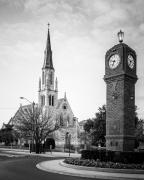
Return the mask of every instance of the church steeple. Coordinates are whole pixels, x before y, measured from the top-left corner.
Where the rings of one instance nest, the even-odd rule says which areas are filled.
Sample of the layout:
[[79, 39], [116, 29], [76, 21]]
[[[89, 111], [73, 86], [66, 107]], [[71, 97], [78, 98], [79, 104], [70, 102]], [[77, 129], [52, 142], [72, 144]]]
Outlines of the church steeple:
[[43, 69], [48, 69], [46, 68], [53, 69], [54, 69], [53, 65], [52, 56], [51, 43], [50, 39], [49, 24], [48, 25], [48, 32], [47, 37], [46, 48], [44, 54], [45, 52], [44, 56], [44, 60]]

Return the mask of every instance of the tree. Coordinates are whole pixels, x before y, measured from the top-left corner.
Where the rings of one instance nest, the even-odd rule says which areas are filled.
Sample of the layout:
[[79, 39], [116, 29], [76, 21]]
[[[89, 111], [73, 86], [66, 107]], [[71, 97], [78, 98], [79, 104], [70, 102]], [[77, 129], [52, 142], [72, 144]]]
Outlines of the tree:
[[94, 123], [92, 133], [93, 141], [92, 139], [92, 144], [95, 145], [101, 144], [101, 146], [104, 146], [105, 142], [106, 128], [106, 107], [104, 104], [103, 106], [98, 108], [98, 112], [94, 115], [96, 116], [94, 119]]
[[90, 133], [90, 132], [94, 125], [94, 119], [88, 119], [84, 125], [84, 130], [89, 133]]
[[11, 143], [15, 142], [13, 141], [17, 142], [18, 140], [18, 136], [17, 132], [13, 129], [13, 125], [8, 124], [4, 124], [5, 127], [4, 128], [0, 130], [0, 141], [5, 143], [5, 145], [11, 145]]
[[144, 129], [143, 131], [144, 124], [144, 120], [142, 119], [140, 119], [137, 121], [135, 133], [136, 138], [136, 142], [137, 146], [138, 146], [140, 142], [144, 142]]
[[104, 145], [105, 143], [106, 127], [106, 107], [104, 104], [103, 106], [98, 108], [98, 112], [96, 113], [94, 118], [90, 119], [88, 119], [86, 123], [84, 125], [84, 130], [89, 134], [87, 135], [91, 136], [91, 140], [93, 145], [97, 145], [99, 144]]
[[44, 140], [48, 137], [49, 134], [53, 132], [59, 128], [59, 126], [57, 120], [54, 124], [54, 121], [52, 117], [52, 112], [44, 110], [41, 108], [37, 106], [34, 106], [32, 109], [30, 106], [26, 109], [21, 108], [20, 111], [20, 115], [17, 121], [16, 129], [21, 133], [21, 137], [29, 139], [32, 139], [32, 145], [35, 140], [36, 149], [36, 153], [39, 153], [40, 151], [40, 146]]

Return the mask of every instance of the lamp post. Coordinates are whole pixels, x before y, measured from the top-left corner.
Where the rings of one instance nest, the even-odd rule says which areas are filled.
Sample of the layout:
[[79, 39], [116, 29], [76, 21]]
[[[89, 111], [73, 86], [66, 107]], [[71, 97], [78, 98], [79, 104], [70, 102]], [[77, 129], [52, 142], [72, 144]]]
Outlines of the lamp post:
[[75, 142], [75, 153], [78, 153], [77, 149], [78, 147], [78, 131], [77, 133], [78, 129], [77, 119], [78, 118], [74, 117], [76, 129], [76, 133]]
[[68, 137], [69, 145], [69, 158], [70, 156], [70, 152], [71, 140], [71, 135], [72, 134], [68, 133]]
[[120, 30], [117, 34], [120, 44], [121, 43], [123, 42], [124, 34], [124, 32]]
[[86, 150], [87, 149], [86, 142], [86, 130], [84, 130], [85, 134], [84, 132], [84, 149]]
[[31, 104], [32, 104], [32, 116], [33, 114], [32, 119], [32, 133], [31, 137], [32, 143], [32, 147], [30, 149], [30, 154], [32, 149], [33, 151], [33, 146], [34, 142], [32, 141], [34, 141], [33, 137], [33, 133], [34, 127], [33, 128], [34, 122], [34, 108], [35, 104], [34, 101], [32, 102], [28, 100], [28, 99], [24, 97], [20, 97], [20, 99], [24, 99], [25, 100]]

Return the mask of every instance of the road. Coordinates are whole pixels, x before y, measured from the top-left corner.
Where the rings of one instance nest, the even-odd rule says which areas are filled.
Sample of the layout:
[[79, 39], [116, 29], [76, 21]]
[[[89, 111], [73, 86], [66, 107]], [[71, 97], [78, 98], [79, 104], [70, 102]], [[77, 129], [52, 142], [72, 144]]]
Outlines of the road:
[[32, 156], [24, 156], [20, 157], [14, 157], [0, 158], [0, 180], [61, 180], [59, 179], [66, 180], [91, 180], [87, 178], [75, 177], [64, 175], [56, 174], [43, 171], [36, 168], [36, 164], [43, 161], [50, 160], [59, 159], [57, 158], [48, 157]]

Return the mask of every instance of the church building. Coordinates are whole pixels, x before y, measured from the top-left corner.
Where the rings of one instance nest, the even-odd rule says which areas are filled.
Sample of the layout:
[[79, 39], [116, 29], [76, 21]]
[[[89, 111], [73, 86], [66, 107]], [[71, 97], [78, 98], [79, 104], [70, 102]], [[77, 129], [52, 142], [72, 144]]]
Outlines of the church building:
[[[63, 98], [58, 99], [58, 81], [56, 77], [55, 79], [55, 71], [53, 63], [50, 36], [49, 27], [47, 36], [46, 47], [44, 53], [44, 62], [42, 68], [42, 76], [39, 80], [38, 99], [38, 103], [37, 105], [43, 109], [45, 111], [51, 112], [51, 117], [54, 124], [58, 121], [59, 121], [60, 128], [52, 133], [48, 138], [53, 138], [55, 142], [56, 147], [60, 147], [62, 148], [66, 147], [69, 143], [75, 148], [75, 146], [78, 146], [78, 133], [79, 129], [78, 120], [74, 115], [67, 98], [65, 93]], [[21, 106], [14, 116], [9, 122], [9, 124], [15, 125], [19, 116], [20, 116], [20, 112], [21, 108], [26, 111], [32, 105], [28, 105], [24, 106]]]

